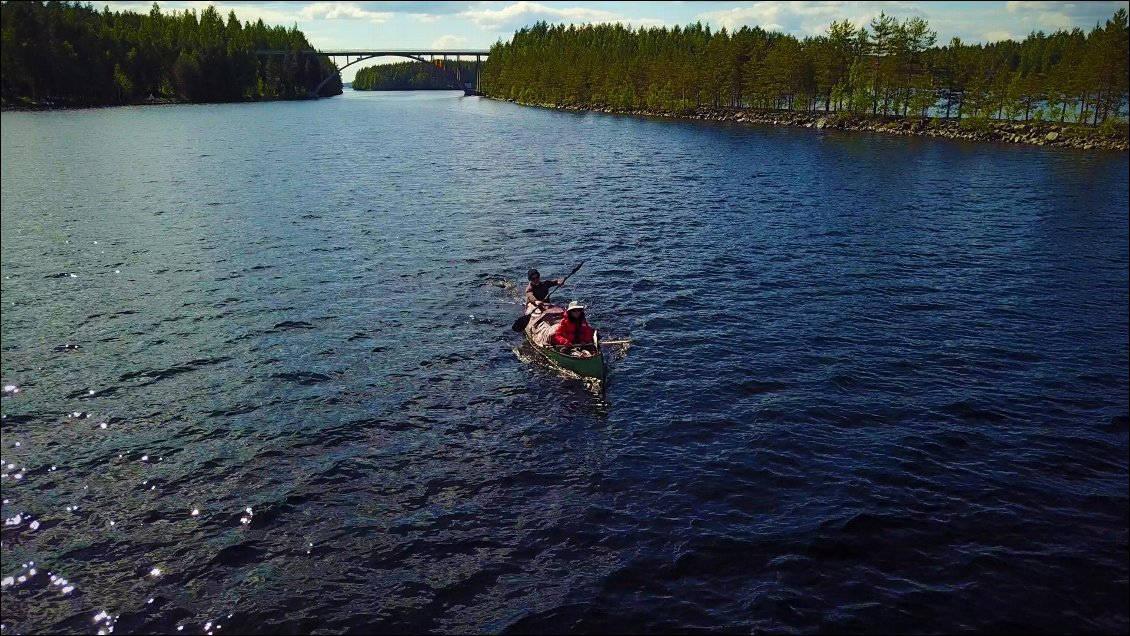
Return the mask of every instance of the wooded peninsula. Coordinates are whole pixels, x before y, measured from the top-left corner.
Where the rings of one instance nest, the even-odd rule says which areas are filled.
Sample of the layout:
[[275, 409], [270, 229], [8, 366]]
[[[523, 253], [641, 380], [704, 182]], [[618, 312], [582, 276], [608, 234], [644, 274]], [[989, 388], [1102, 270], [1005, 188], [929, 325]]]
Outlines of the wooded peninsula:
[[[1022, 43], [1009, 40], [988, 44], [965, 44], [958, 38], [936, 47], [937, 35], [923, 18], [900, 20], [884, 13], [861, 28], [848, 21], [833, 22], [822, 36], [804, 38], [747, 27], [731, 33], [697, 23], [686, 27], [634, 29], [618, 24], [552, 26], [544, 22], [519, 30], [511, 41], [495, 43], [482, 70], [481, 89], [487, 97], [552, 108], [856, 130], [1127, 150], [1128, 15], [1124, 8], [1090, 31], [1033, 32]], [[426, 63], [414, 62], [361, 68], [353, 85], [354, 90], [420, 90], [453, 88]]]
[[1031, 33], [1022, 43], [1008, 40], [991, 44], [965, 44], [957, 37], [939, 48], [926, 20], [915, 17], [901, 22], [885, 13], [859, 29], [849, 21], [833, 22], [825, 35], [798, 40], [795, 36], [745, 27], [731, 34], [699, 23], [685, 27], [632, 29], [619, 24], [549, 26], [544, 21], [518, 31], [510, 42], [494, 44], [481, 82], [491, 95], [528, 102], [674, 110], [704, 106], [722, 106], [924, 116], [940, 103], [946, 117], [1037, 118], [1095, 123], [1124, 116], [1130, 70], [1126, 9], [1120, 9], [1106, 24], [1085, 35], [1082, 30]]
[[[338, 95], [343, 91], [335, 66], [327, 57], [298, 53], [314, 49], [300, 30], [239, 21], [233, 11], [224, 20], [212, 5], [198, 14], [193, 9], [164, 15], [156, 2], [148, 13], [97, 11], [89, 4], [52, 1], [48, 2], [5, 2], [0, 5], [0, 97], [5, 107], [51, 107], [116, 105], [159, 102], [227, 102], [306, 98], [328, 77], [332, 78], [322, 88], [318, 96]], [[279, 52], [268, 56], [261, 51]]]

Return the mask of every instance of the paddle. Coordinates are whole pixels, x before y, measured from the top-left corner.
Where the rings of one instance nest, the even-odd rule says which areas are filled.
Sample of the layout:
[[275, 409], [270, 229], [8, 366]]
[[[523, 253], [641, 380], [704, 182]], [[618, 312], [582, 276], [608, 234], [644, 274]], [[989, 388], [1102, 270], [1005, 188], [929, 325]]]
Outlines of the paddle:
[[[528, 324], [532, 316], [532, 312], [523, 315], [514, 322], [511, 329], [516, 332], [520, 332], [524, 330]], [[575, 266], [569, 274], [564, 277], [562, 284], [580, 269], [584, 262], [583, 260]], [[550, 297], [555, 289], [550, 292], [542, 302], [548, 301]], [[558, 284], [555, 288], [560, 286]]]

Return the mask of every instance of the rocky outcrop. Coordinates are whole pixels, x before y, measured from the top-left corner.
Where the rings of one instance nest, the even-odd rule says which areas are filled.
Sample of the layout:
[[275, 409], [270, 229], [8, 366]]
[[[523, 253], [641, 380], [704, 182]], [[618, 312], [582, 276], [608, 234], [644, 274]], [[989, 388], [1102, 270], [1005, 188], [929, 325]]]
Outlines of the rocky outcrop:
[[549, 104], [524, 104], [562, 110], [585, 111], [718, 121], [731, 121], [759, 124], [936, 137], [977, 141], [1030, 144], [1034, 145], [1124, 151], [1130, 149], [1125, 124], [1117, 134], [1110, 133], [1102, 127], [1064, 123], [1044, 122], [1020, 122], [985, 120], [967, 120], [963, 122], [951, 119], [860, 115], [844, 113], [801, 112], [702, 107], [676, 113], [653, 110], [641, 110]]

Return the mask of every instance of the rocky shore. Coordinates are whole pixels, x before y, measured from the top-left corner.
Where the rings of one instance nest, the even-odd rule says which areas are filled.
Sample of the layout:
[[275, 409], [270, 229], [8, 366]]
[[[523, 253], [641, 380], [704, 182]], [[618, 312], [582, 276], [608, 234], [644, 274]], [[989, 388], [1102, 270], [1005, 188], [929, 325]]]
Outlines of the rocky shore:
[[802, 112], [700, 107], [677, 113], [653, 110], [640, 110], [548, 104], [522, 104], [561, 110], [584, 111], [717, 121], [727, 121], [774, 125], [923, 136], [978, 141], [989, 141], [1075, 148], [1089, 150], [1127, 151], [1130, 147], [1126, 123], [1115, 127], [1049, 122], [1023, 122], [984, 120], [967, 120], [960, 123], [955, 119], [878, 116], [843, 113]]

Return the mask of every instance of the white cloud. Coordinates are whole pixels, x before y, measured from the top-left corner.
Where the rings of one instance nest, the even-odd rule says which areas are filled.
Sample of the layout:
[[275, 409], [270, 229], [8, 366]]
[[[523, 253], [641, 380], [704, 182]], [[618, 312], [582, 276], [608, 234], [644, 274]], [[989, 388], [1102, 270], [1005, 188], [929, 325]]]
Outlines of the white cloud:
[[393, 13], [383, 12], [377, 12], [364, 9], [354, 3], [342, 2], [315, 2], [302, 8], [301, 13], [302, 17], [307, 20], [327, 19], [366, 20], [379, 24], [388, 21], [393, 17]]
[[1023, 40], [1024, 36], [1018, 37], [1004, 30], [992, 30], [983, 32], [980, 35], [981, 41], [988, 42], [997, 42], [1011, 39], [1018, 41]]
[[1006, 12], [1017, 16], [1014, 20], [1033, 30], [1037, 29], [1050, 31], [1063, 30], [1070, 30], [1077, 22], [1064, 11], [1077, 9], [1074, 4], [1055, 3], [1028, 1], [1011, 1], [1006, 4]]
[[1041, 2], [1025, 1], [1008, 2], [1003, 10], [986, 2], [957, 9], [944, 2], [881, 2], [870, 0], [853, 1], [799, 2], [767, 0], [741, 6], [702, 12], [695, 17], [717, 28], [723, 26], [732, 31], [745, 26], [758, 26], [768, 31], [776, 31], [800, 37], [824, 35], [831, 22], [847, 19], [857, 28], [870, 28], [870, 22], [882, 12], [899, 20], [920, 16], [927, 20], [932, 30], [937, 31], [939, 42], [948, 42], [951, 37], [958, 36], [968, 42], [989, 42], [1007, 39], [1022, 40], [1031, 31], [1041, 30], [1048, 32], [1070, 28], [1085, 20], [1084, 13], [1113, 12], [1108, 3]]
[[571, 7], [559, 8], [523, 0], [497, 10], [487, 9], [470, 10], [464, 11], [461, 15], [473, 21], [480, 27], [490, 29], [504, 27], [508, 25], [519, 26], [542, 20], [554, 23], [598, 23], [625, 22], [623, 18], [612, 12], [582, 7]]
[[1065, 14], [1058, 12], [1041, 12], [1037, 17], [1038, 24], [1050, 31], [1064, 30], [1070, 30], [1074, 22], [1070, 17]]
[[452, 49], [464, 47], [469, 42], [468, 38], [452, 35], [443, 35], [431, 41], [430, 49]]
[[625, 25], [631, 25], [633, 29], [642, 27], [646, 28], [657, 27], [661, 27], [668, 24], [671, 21], [652, 18], [634, 18], [630, 19], [616, 20]]
[[858, 28], [867, 25], [871, 19], [884, 11], [889, 15], [905, 16], [920, 15], [921, 11], [911, 4], [902, 2], [880, 2], [870, 1], [848, 2], [835, 1], [817, 2], [762, 1], [745, 6], [699, 13], [696, 18], [716, 28], [724, 27], [731, 31], [737, 30], [744, 26], [759, 27], [767, 31], [778, 31], [800, 36], [824, 34], [832, 21], [848, 19]]
[[[1029, 11], [1043, 11], [1047, 9], [1048, 5], [1053, 3], [1032, 1], [1009, 0], [1006, 4], [1006, 11], [1013, 13]], [[1054, 5], [1060, 5], [1063, 3], [1054, 3]]]
[[758, 26], [767, 31], [780, 31], [785, 28], [779, 20], [782, 9], [779, 3], [759, 3], [749, 7], [737, 7], [732, 9], [701, 13], [697, 16], [715, 27], [724, 27], [731, 31], [740, 29], [743, 25]]
[[1026, 29], [1055, 30], [1069, 30], [1077, 26], [1086, 30], [1097, 24], [1104, 24], [1119, 8], [1126, 8], [1126, 1], [1053, 2], [1031, 1], [1013, 1], [1005, 3], [1006, 12], [1014, 17], [1013, 21], [1019, 21]]

